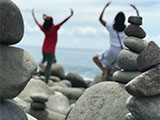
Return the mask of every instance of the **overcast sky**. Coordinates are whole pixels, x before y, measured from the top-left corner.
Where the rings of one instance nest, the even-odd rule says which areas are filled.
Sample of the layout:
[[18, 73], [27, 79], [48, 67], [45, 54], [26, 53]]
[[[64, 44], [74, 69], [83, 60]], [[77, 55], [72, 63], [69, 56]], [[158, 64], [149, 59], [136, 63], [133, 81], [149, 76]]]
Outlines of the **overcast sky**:
[[[74, 13], [73, 17], [62, 26], [59, 31], [58, 47], [81, 48], [105, 49], [108, 45], [108, 33], [106, 29], [99, 23], [98, 19], [101, 12], [103, 8], [108, 1], [106, 0], [13, 0], [14, 3], [20, 8], [22, 15], [24, 19], [25, 29], [25, 33], [23, 39], [19, 44], [21, 46], [42, 46], [44, 38], [44, 34], [40, 30], [33, 20], [31, 13], [31, 9], [35, 7], [35, 14], [39, 22], [39, 23], [43, 24], [43, 20], [42, 17], [43, 13], [51, 15], [54, 19], [54, 23], [56, 24], [60, 22], [70, 15], [69, 9], [73, 7]], [[140, 14], [143, 18], [143, 25], [141, 26], [146, 32], [148, 36], [144, 40], [151, 41], [155, 41], [160, 46], [160, 25], [159, 21], [160, 17], [159, 11], [160, 5], [160, 0], [113, 0], [111, 5], [107, 8], [104, 15], [104, 19], [109, 22], [112, 22], [117, 12], [122, 11], [126, 14], [126, 18], [131, 15], [136, 15], [136, 12], [128, 5], [132, 3], [139, 9]], [[126, 23], [128, 26], [127, 18]]]

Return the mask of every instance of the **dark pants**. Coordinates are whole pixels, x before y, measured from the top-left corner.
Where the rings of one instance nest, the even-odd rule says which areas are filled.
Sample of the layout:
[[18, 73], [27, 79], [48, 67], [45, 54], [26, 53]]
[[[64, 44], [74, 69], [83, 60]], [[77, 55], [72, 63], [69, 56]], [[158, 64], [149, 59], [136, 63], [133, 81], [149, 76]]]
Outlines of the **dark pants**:
[[43, 65], [46, 61], [47, 63], [47, 64], [45, 72], [45, 82], [48, 83], [51, 72], [51, 69], [52, 63], [56, 63], [55, 53], [51, 52], [43, 52], [43, 56], [42, 63]]

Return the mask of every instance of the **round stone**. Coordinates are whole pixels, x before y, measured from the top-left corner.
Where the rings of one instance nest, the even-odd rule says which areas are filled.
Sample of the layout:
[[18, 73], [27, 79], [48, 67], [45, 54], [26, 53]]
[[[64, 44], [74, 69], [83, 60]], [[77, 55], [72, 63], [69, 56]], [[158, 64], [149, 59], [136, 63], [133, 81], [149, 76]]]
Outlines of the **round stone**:
[[128, 22], [135, 25], [142, 25], [142, 17], [136, 16], [131, 16], [128, 18]]
[[131, 24], [125, 29], [125, 33], [127, 36], [131, 36], [141, 38], [145, 38], [146, 34], [144, 30], [140, 27], [136, 25]]
[[22, 38], [24, 33], [24, 25], [22, 16], [20, 11], [18, 7], [10, 0], [0, 0], [0, 43], [3, 44], [9, 45], [18, 43]]

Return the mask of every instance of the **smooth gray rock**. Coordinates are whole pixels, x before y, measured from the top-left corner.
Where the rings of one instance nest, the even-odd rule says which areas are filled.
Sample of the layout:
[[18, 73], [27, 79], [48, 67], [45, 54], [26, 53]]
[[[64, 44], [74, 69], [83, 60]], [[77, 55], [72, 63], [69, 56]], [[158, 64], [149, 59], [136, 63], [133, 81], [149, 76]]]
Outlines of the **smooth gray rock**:
[[24, 88], [29, 80], [30, 80], [32, 76], [36, 70], [37, 69], [36, 64], [34, 61], [33, 57], [26, 51], [25, 50], [13, 47], [6, 46], [4, 45], [0, 45], [0, 99], [11, 99], [18, 95]]
[[135, 25], [142, 25], [142, 17], [138, 16], [131, 16], [128, 18], [128, 22]]
[[76, 100], [82, 95], [85, 90], [84, 88], [74, 88], [64, 87], [66, 88], [58, 86], [54, 86], [50, 88], [54, 91], [58, 91], [62, 93], [66, 96], [67, 96], [69, 100]]
[[[65, 77], [65, 73], [62, 65], [61, 65], [57, 63], [53, 63], [51, 67], [51, 80], [53, 75], [54, 76], [55, 76], [61, 79], [62, 81]], [[44, 75], [44, 73], [45, 71], [41, 69], [40, 69], [39, 73], [42, 75]], [[45, 63], [44, 66], [46, 67]]]
[[44, 110], [46, 107], [45, 103], [37, 102], [32, 102], [31, 104], [31, 108], [35, 110]]
[[127, 83], [137, 76], [141, 74], [141, 72], [137, 71], [128, 72], [126, 71], [120, 71], [122, 70], [114, 72], [113, 76], [113, 80], [117, 82], [123, 83]]
[[32, 93], [34, 94], [30, 94], [32, 95], [30, 96], [32, 100], [36, 102], [40, 102], [44, 103], [48, 101], [48, 96], [44, 94], [40, 93]]
[[130, 24], [130, 26], [129, 24], [125, 30], [125, 34], [128, 36], [131, 36], [141, 38], [145, 38], [146, 34], [144, 30], [142, 30], [144, 29], [136, 25]]
[[129, 97], [127, 100], [126, 104], [128, 109], [132, 114], [136, 120], [160, 120], [160, 96], [155, 96], [153, 97]]
[[67, 97], [62, 94], [62, 93], [55, 91], [55, 94], [49, 97], [49, 100], [46, 104], [46, 106], [49, 110], [63, 114], [66, 114], [68, 111], [70, 107], [69, 105], [69, 101]]
[[50, 80], [52, 80], [54, 82], [60, 82], [61, 80], [59, 77], [55, 76], [50, 76]]
[[138, 71], [138, 67], [136, 61], [139, 54], [136, 53], [129, 50], [124, 49], [122, 50], [121, 50], [118, 56], [118, 64], [120, 68], [125, 70], [126, 71]]
[[60, 83], [64, 84], [68, 87], [72, 87], [72, 83], [70, 81], [66, 80], [62, 80]]
[[100, 83], [95, 85], [87, 89], [85, 93], [80, 97], [71, 111], [67, 119], [68, 120], [124, 120], [126, 114], [129, 112], [126, 107], [125, 104], [126, 99], [129, 97], [129, 94], [125, 91], [124, 86], [123, 84], [119, 84], [115, 82], [102, 82]]
[[160, 95], [160, 65], [156, 67], [149, 70], [145, 72], [144, 72], [138, 76], [136, 77], [131, 81], [127, 84], [126, 83], [125, 87], [128, 93], [134, 96], [151, 96]]
[[64, 78], [66, 79], [72, 83], [72, 87], [81, 87], [86, 88], [87, 87], [85, 83], [85, 82], [81, 76], [75, 73], [68, 73], [66, 77]]
[[0, 100], [0, 120], [28, 120], [26, 115], [24, 111], [17, 105], [10, 100]]
[[24, 33], [24, 25], [22, 16], [20, 11], [18, 7], [10, 0], [0, 0], [0, 43], [3, 44], [9, 45], [18, 43], [22, 38]]
[[148, 43], [144, 40], [134, 37], [126, 37], [124, 41], [124, 45], [130, 49], [131, 50], [135, 52], [140, 53], [147, 47]]
[[25, 101], [29, 102], [30, 104], [32, 101], [32, 99], [30, 97], [31, 95], [36, 93], [37, 94], [43, 94], [47, 96], [53, 95], [54, 93], [54, 91], [50, 89], [48, 85], [44, 82], [40, 80], [37, 80], [31, 79], [29, 83], [28, 81], [28, 83], [24, 90], [20, 93], [18, 97]]
[[51, 71], [51, 75], [59, 77], [61, 80], [65, 78], [65, 73], [62, 65], [55, 63], [57, 64], [52, 64]]
[[129, 113], [125, 116], [125, 120], [137, 120], [131, 115], [133, 114]]
[[152, 41], [150, 42], [149, 43], [145, 50], [138, 56], [137, 61], [137, 63], [139, 70], [143, 72], [158, 65], [159, 63], [160, 65], [160, 49], [157, 44]]
[[50, 80], [49, 79], [48, 85], [51, 86], [55, 86], [68, 87], [67, 85], [61, 82], [54, 82]]

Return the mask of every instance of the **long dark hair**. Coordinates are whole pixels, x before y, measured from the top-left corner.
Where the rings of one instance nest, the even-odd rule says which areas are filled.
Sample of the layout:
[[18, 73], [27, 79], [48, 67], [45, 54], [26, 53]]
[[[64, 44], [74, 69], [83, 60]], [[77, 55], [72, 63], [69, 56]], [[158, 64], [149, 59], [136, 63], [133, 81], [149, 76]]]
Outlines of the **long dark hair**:
[[49, 16], [49, 18], [45, 19], [44, 20], [43, 28], [46, 30], [50, 29], [53, 24], [53, 18]]
[[115, 17], [113, 27], [117, 32], [121, 32], [124, 31], [124, 30], [126, 26], [124, 23], [125, 23], [125, 16], [123, 12], [119, 12]]

